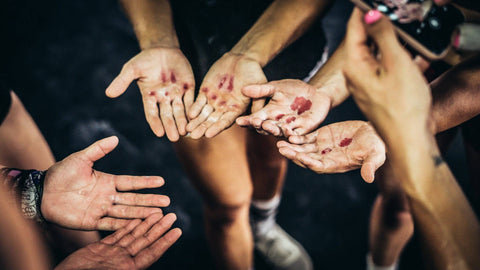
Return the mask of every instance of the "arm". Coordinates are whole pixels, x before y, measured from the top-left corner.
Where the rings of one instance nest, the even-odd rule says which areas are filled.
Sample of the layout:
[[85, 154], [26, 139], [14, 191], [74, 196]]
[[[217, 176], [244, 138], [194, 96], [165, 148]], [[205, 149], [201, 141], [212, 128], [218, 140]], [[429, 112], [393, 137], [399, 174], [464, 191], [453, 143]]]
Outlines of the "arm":
[[[216, 61], [205, 77], [200, 88], [200, 92], [188, 115], [192, 121], [187, 125], [187, 130], [191, 132], [192, 138], [199, 138], [203, 136], [212, 137], [231, 125], [237, 117], [246, 111], [252, 99], [242, 94], [241, 89], [246, 85], [265, 83], [266, 79], [262, 68], [282, 50], [302, 34], [313, 21], [319, 13], [325, 9], [330, 1], [324, 0], [277, 0], [272, 3], [252, 27], [229, 52]], [[252, 111], [258, 110], [263, 104], [263, 99], [254, 100]]]
[[107, 96], [114, 98], [124, 93], [131, 83], [136, 79], [142, 96], [146, 120], [155, 134], [160, 137], [166, 134], [169, 140], [177, 141], [179, 137], [186, 134], [185, 128], [187, 124], [186, 114], [193, 102], [194, 96], [195, 83], [192, 69], [188, 61], [179, 48], [179, 43], [173, 24], [171, 7], [168, 0], [121, 0], [126, 12], [132, 23], [142, 51], [126, 63], [119, 74], [106, 90]]
[[[442, 160], [434, 138], [427, 125], [431, 101], [430, 90], [419, 70], [411, 60], [408, 54], [397, 42], [392, 24], [377, 12], [373, 11], [368, 13], [364, 23], [362, 19], [362, 13], [356, 8], [349, 22], [347, 37], [347, 63], [344, 70], [350, 90], [360, 108], [372, 122], [385, 142], [388, 152], [387, 156], [394, 174], [402, 188], [409, 197], [414, 218], [436, 269], [478, 269], [480, 265], [478, 254], [480, 250], [480, 225], [473, 211], [448, 167]], [[372, 54], [367, 42], [368, 36], [372, 38], [381, 54], [381, 59]]]
[[480, 113], [480, 56], [476, 56], [454, 67], [435, 80], [431, 85], [433, 97], [432, 114], [432, 120], [435, 125], [435, 129], [436, 133], [443, 131], [460, 124], [474, 117]]
[[179, 44], [173, 22], [171, 6], [168, 0], [120, 0], [132, 24], [141, 48], [143, 50], [155, 47], [171, 47], [179, 48]]

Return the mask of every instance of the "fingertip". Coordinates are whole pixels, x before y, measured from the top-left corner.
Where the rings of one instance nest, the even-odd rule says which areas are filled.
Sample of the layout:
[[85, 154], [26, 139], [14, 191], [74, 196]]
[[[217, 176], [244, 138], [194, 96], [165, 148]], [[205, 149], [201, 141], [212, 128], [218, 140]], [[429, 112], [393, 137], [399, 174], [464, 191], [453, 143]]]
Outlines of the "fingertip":
[[249, 123], [247, 116], [242, 116], [244, 117], [240, 117], [235, 120], [236, 124], [240, 126], [244, 126], [248, 125], [248, 121]]
[[374, 179], [375, 171], [375, 169], [373, 165], [368, 163], [369, 164], [363, 164], [363, 165], [360, 172], [362, 177], [366, 183], [373, 183]]
[[369, 25], [373, 24], [381, 19], [382, 15], [381, 12], [375, 9], [373, 9], [369, 11], [364, 15], [364, 20], [367, 25]]

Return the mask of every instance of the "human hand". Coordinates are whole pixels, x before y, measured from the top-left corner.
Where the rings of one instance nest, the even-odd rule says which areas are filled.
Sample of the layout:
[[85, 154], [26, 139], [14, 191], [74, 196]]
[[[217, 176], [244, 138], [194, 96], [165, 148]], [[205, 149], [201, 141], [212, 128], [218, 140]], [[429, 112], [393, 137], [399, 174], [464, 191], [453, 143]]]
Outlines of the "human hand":
[[[365, 16], [366, 24], [363, 19], [363, 14], [360, 10], [355, 9], [349, 21], [346, 40], [347, 61], [343, 68], [348, 87], [359, 107], [372, 122], [382, 137], [387, 134], [394, 136], [399, 132], [413, 130], [425, 130], [430, 109], [431, 99], [430, 89], [419, 69], [411, 59], [409, 55], [397, 40], [393, 27], [389, 20], [375, 10], [369, 11]], [[374, 55], [368, 41], [370, 36], [378, 49], [378, 55]]]
[[93, 169], [94, 162], [102, 158], [116, 147], [118, 143], [118, 138], [113, 136], [98, 141], [81, 151], [75, 153], [55, 164], [46, 172], [41, 207], [42, 214], [46, 220], [67, 228], [83, 230], [115, 230], [126, 225], [132, 218], [145, 218], [154, 213], [161, 213], [162, 211], [159, 207], [165, 207], [169, 205], [170, 199], [164, 195], [128, 193], [124, 191], [129, 191], [150, 188], [157, 188], [163, 185], [164, 181], [161, 177], [127, 176], [118, 176], [104, 173]]
[[56, 267], [55, 270], [78, 269], [100, 269], [104, 270], [131, 269], [146, 269], [161, 257], [169, 247], [176, 242], [182, 233], [180, 229], [176, 228], [169, 230], [176, 219], [175, 214], [168, 214], [163, 217], [158, 213], [150, 216], [144, 221], [136, 219], [131, 221], [124, 227], [120, 229], [98, 242], [89, 245], [75, 252], [69, 256]]
[[289, 137], [290, 143], [285, 141], [279, 141], [277, 145], [281, 154], [290, 159], [300, 166], [308, 168], [318, 173], [338, 173], [353, 170], [361, 167], [361, 174], [363, 179], [369, 183], [373, 182], [376, 170], [385, 162], [385, 146], [383, 142], [369, 123], [362, 121], [346, 121], [332, 124], [322, 127], [310, 134], [303, 136], [293, 136]]
[[315, 129], [325, 118], [331, 107], [331, 101], [330, 97], [316, 89], [312, 86], [300, 80], [290, 80], [273, 81], [262, 85], [250, 85], [243, 88], [242, 93], [247, 96], [253, 98], [262, 98], [271, 97], [271, 99], [265, 107], [250, 115], [237, 118], [236, 123], [241, 126], [252, 126], [258, 130], [267, 132], [275, 136], [282, 136], [303, 135]]
[[106, 95], [112, 98], [117, 97], [124, 93], [133, 80], [138, 79], [137, 83], [139, 87], [143, 100], [145, 115], [146, 119], [155, 135], [162, 137], [165, 133], [170, 141], [177, 141], [180, 135], [185, 135], [187, 122], [186, 114], [194, 99], [194, 95], [195, 83], [192, 69], [188, 61], [179, 48], [169, 48], [159, 47], [144, 50], [134, 57], [124, 65], [120, 73], [112, 82], [106, 90]]
[[200, 91], [195, 102], [190, 109], [189, 116], [191, 120], [187, 126], [187, 131], [191, 132], [191, 138], [198, 139], [204, 135], [208, 138], [213, 137], [225, 129], [232, 125], [237, 117], [246, 111], [250, 103], [250, 98], [242, 94], [241, 90], [245, 85], [265, 83], [266, 78], [260, 65], [257, 61], [242, 55], [227, 53], [211, 66], [200, 87]]

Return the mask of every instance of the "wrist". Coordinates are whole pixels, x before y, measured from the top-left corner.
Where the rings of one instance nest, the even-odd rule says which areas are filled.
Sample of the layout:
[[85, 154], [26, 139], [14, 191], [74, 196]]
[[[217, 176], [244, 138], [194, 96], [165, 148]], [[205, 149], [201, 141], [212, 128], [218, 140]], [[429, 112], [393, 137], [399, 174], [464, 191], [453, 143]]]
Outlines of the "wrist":
[[164, 48], [175, 49], [179, 49], [180, 47], [178, 40], [176, 37], [161, 37], [156, 39], [152, 39], [150, 38], [145, 40], [139, 39], [139, 44], [142, 51], [144, 50], [156, 48]]
[[244, 49], [237, 45], [234, 47], [228, 52], [225, 54], [229, 54], [233, 55], [247, 58], [258, 63], [262, 68], [267, 64], [269, 59], [264, 57], [264, 54], [261, 53], [254, 50], [248, 50]]
[[328, 96], [331, 102], [331, 108], [335, 107], [339, 105], [348, 98], [350, 94], [346, 86], [345, 80], [342, 72], [339, 71], [319, 76], [315, 76], [309, 83], [315, 87], [317, 91], [321, 92]]

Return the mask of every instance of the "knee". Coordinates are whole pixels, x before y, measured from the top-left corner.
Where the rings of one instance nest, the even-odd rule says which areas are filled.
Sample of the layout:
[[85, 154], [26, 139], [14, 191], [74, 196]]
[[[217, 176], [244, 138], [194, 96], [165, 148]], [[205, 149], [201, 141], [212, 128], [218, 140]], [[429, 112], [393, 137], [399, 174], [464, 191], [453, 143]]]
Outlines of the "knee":
[[206, 202], [205, 209], [205, 214], [207, 221], [212, 225], [220, 227], [230, 226], [231, 224], [235, 223], [244, 219], [248, 219], [248, 215], [250, 206], [251, 196], [251, 192], [241, 194], [232, 194], [232, 195], [220, 200], [211, 200]]

